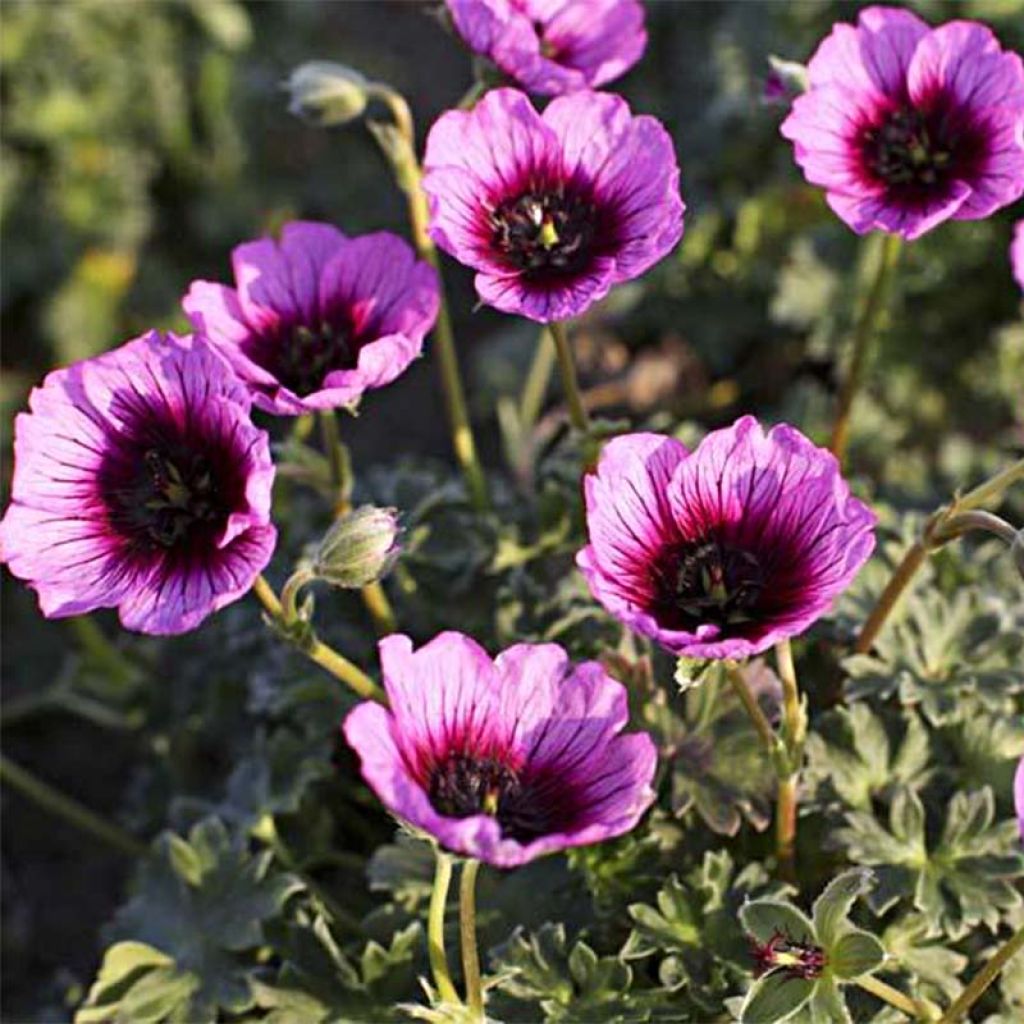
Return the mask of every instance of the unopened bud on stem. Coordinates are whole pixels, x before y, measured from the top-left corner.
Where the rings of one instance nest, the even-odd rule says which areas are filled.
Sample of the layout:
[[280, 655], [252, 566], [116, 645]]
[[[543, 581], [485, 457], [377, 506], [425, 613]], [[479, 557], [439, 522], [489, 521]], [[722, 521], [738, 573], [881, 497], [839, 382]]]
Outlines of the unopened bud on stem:
[[352, 68], [330, 61], [311, 61], [297, 67], [283, 85], [291, 97], [289, 111], [321, 127], [346, 124], [361, 117], [375, 89], [374, 84]]
[[400, 531], [396, 509], [362, 506], [340, 517], [326, 533], [316, 553], [313, 569], [317, 577], [339, 587], [356, 589], [380, 579], [391, 570], [401, 551], [398, 541]]

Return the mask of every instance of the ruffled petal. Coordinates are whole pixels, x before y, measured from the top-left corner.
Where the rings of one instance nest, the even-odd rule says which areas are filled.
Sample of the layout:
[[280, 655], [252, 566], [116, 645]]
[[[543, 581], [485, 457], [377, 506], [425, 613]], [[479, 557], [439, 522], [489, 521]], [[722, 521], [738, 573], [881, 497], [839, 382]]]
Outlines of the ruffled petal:
[[906, 96], [906, 73], [918, 45], [930, 32], [929, 26], [909, 10], [886, 7], [869, 7], [859, 13], [857, 27], [838, 23], [807, 64], [811, 88], [831, 82], [850, 94], [866, 93], [874, 96], [900, 100]]

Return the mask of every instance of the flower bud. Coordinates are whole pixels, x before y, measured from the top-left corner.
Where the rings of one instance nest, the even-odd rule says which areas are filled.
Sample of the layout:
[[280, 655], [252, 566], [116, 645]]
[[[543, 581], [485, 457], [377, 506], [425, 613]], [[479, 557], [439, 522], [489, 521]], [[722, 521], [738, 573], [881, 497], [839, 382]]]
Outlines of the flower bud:
[[372, 90], [372, 83], [357, 71], [337, 63], [326, 61], [314, 61], [299, 65], [284, 84], [291, 97], [289, 111], [321, 127], [344, 124], [361, 117], [365, 110]]
[[326, 533], [316, 553], [313, 568], [316, 576], [334, 585], [345, 588], [359, 588], [379, 579], [389, 572], [402, 551], [397, 538], [400, 532], [396, 509], [363, 506], [340, 517]]
[[808, 86], [807, 69], [805, 65], [771, 55], [768, 59], [770, 66], [770, 70], [763, 83], [762, 104], [788, 106], [794, 98], [807, 90]]

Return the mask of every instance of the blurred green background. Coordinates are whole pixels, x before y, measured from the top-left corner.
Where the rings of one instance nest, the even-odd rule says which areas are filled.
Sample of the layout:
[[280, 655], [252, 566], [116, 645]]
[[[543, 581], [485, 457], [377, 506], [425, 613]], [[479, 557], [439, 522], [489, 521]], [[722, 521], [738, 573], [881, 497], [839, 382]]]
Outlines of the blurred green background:
[[[3, 483], [6, 501], [11, 421], [30, 388], [48, 369], [110, 348], [150, 327], [185, 328], [177, 303], [193, 277], [227, 279], [231, 246], [298, 216], [332, 221], [352, 234], [384, 228], [405, 233], [404, 203], [368, 133], [360, 126], [321, 132], [290, 116], [281, 83], [296, 64], [316, 58], [340, 61], [397, 87], [409, 98], [421, 133], [471, 85], [471, 60], [435, 17], [437, 4], [398, 0], [238, 3], [233, 0], [8, 2], [0, 38], [3, 133], [0, 171]], [[676, 139], [688, 212], [686, 234], [679, 250], [638, 285], [623, 289], [581, 327], [579, 345], [584, 381], [611, 411], [657, 422], [690, 417], [710, 426], [749, 409], [768, 418], [788, 418], [821, 439], [827, 427], [837, 356], [853, 309], [858, 241], [803, 182], [777, 129], [783, 111], [759, 100], [769, 53], [804, 61], [835, 19], [853, 17], [859, 4], [818, 2], [663, 2], [649, 3], [650, 46], [642, 63], [616, 86], [635, 108], [663, 119]], [[1006, 256], [1012, 223], [1021, 206], [980, 223], [949, 223], [909, 248], [892, 326], [857, 417], [853, 464], [889, 500], [925, 509], [986, 472], [1024, 441], [1024, 327]], [[121, 893], [126, 865], [5, 793], [2, 871], [5, 1018], [42, 1020], [73, 982], [89, 979], [96, 965], [98, 928]], [[117, 816], [138, 739], [56, 714], [4, 729], [6, 752], [91, 805]], [[499, 463], [495, 397], [515, 390], [531, 354], [534, 329], [475, 306], [470, 274], [448, 262], [447, 273], [457, 330], [488, 462]], [[359, 466], [417, 453], [448, 457], [430, 354], [393, 387], [370, 396], [347, 432]], [[3, 674], [6, 699], [19, 699], [53, 679], [70, 639], [66, 625], [41, 621], [30, 593], [3, 575]], [[1024, 47], [1024, 3], [1014, 0], [914, 3], [932, 22], [960, 16], [986, 19], [1010, 48]]]

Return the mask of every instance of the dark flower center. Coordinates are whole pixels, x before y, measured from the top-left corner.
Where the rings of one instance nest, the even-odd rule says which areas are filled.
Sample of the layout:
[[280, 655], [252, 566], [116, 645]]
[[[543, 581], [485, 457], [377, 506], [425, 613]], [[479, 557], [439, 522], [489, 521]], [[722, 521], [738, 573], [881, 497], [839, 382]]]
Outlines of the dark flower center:
[[573, 274], [583, 270], [589, 262], [596, 233], [596, 208], [588, 197], [560, 188], [548, 191], [531, 191], [500, 204], [491, 215], [494, 243], [512, 265], [529, 275], [546, 273]]
[[986, 134], [983, 127], [971, 119], [969, 112], [961, 109], [948, 97], [940, 93], [928, 98], [915, 106], [905, 105], [887, 111], [881, 119], [865, 127], [861, 135], [861, 150], [865, 168], [870, 176], [912, 199], [941, 194], [955, 179], [969, 180], [979, 172], [987, 150]]
[[340, 319], [329, 322], [324, 320], [315, 328], [303, 324], [286, 327], [275, 341], [272, 353], [272, 365], [267, 366], [281, 383], [301, 398], [320, 389], [326, 376], [332, 371], [356, 368], [359, 349], [352, 327]]
[[427, 785], [430, 802], [438, 813], [449, 817], [462, 818], [478, 814], [488, 814], [497, 820], [504, 835], [522, 842], [526, 842], [550, 831], [548, 815], [538, 800], [539, 795], [526, 785], [515, 770], [496, 758], [476, 756], [468, 753], [453, 753], [433, 768]]
[[820, 947], [791, 939], [781, 931], [776, 931], [766, 944], [754, 942], [755, 978], [775, 970], [780, 970], [791, 977], [813, 980], [820, 977], [827, 963], [827, 956], [824, 950]]
[[949, 172], [953, 156], [950, 140], [946, 138], [941, 125], [918, 110], [911, 108], [902, 108], [890, 112], [879, 126], [866, 131], [864, 141], [868, 164], [876, 176], [891, 185], [912, 185], [933, 186], [943, 181]]
[[750, 620], [752, 611], [765, 587], [764, 573], [757, 557], [750, 552], [711, 540], [686, 543], [676, 550], [660, 573], [661, 600], [689, 621], [722, 625], [741, 623]]
[[192, 540], [196, 534], [211, 534], [225, 522], [229, 511], [221, 494], [211, 461], [203, 454], [190, 451], [183, 444], [170, 451], [155, 447], [145, 449], [137, 459], [136, 471], [126, 479], [115, 480], [112, 487], [103, 488], [114, 527], [134, 542], [145, 547], [174, 548]]

